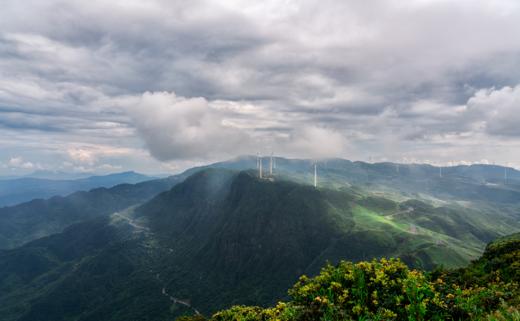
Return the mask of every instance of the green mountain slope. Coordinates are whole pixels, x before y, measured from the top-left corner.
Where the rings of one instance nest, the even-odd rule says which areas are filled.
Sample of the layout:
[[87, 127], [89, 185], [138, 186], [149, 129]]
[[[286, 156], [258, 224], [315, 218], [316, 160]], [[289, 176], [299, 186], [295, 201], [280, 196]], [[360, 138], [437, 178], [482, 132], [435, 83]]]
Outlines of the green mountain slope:
[[285, 291], [302, 274], [315, 275], [327, 261], [335, 263], [343, 259], [355, 261], [376, 257], [400, 257], [413, 266], [432, 268], [436, 264], [460, 266], [479, 256], [487, 239], [498, 233], [485, 228], [480, 219], [464, 220], [458, 218], [472, 215], [473, 208], [436, 207], [421, 201], [396, 201], [355, 188], [318, 189], [281, 178], [259, 180], [253, 172], [239, 172], [222, 169], [210, 169], [197, 172], [167, 192], [163, 192], [141, 206], [130, 206], [125, 209], [111, 209], [114, 213], [72, 226], [61, 233], [34, 241], [16, 249], [0, 252], [0, 313], [8, 320], [162, 320], [197, 310], [205, 314], [236, 304], [268, 305], [286, 297]]
[[[158, 310], [167, 313], [168, 300], [160, 294], [160, 283], [145, 268], [148, 256], [146, 249], [133, 239], [121, 240], [121, 233], [125, 234], [125, 230], [118, 229], [108, 222], [108, 218], [100, 218], [92, 221], [71, 226], [62, 233], [32, 242], [18, 249], [0, 252], [0, 298], [1, 303], [0, 312], [3, 320], [69, 320], [78, 318], [82, 320], [123, 320], [132, 319], [147, 320], [147, 313], [158, 319]], [[104, 317], [98, 318], [98, 313]]]
[[170, 188], [184, 178], [184, 176], [173, 176], [166, 179], [160, 179], [134, 184], [121, 184], [111, 188], [99, 188], [86, 192], [77, 192], [65, 197], [57, 196], [46, 200], [38, 199], [10, 207], [0, 207], [0, 249], [13, 248], [35, 239], [60, 232], [72, 224], [98, 217], [106, 216], [114, 212], [146, 201], [161, 192]]
[[[328, 265], [324, 267], [319, 275], [313, 278], [302, 276], [289, 292], [291, 299], [287, 302], [279, 302], [275, 307], [266, 309], [253, 306], [236, 306], [213, 315], [209, 320], [214, 321], [237, 321], [241, 320], [256, 321], [284, 320], [289, 321], [328, 320], [520, 320], [520, 234], [515, 234], [495, 241], [488, 245], [483, 256], [467, 267], [457, 270], [438, 270], [432, 273], [424, 273], [415, 270], [411, 271], [397, 259], [354, 263], [343, 261], [336, 266]], [[205, 321], [204, 317], [197, 315], [192, 317], [180, 317], [177, 321]]]

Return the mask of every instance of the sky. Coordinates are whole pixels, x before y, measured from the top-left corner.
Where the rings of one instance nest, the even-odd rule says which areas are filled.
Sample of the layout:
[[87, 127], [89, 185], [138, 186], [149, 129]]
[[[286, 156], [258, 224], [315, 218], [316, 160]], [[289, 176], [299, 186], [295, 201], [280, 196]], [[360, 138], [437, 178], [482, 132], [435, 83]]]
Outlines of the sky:
[[307, 158], [341, 157], [353, 160], [432, 163], [441, 165], [482, 163], [494, 163], [520, 168], [520, 2], [516, 0], [394, 0], [246, 1], [114, 0], [110, 1], [2, 0], [0, 15], [0, 175], [18, 175], [40, 170], [101, 173], [132, 170], [148, 173], [176, 172], [191, 166], [241, 155], [258, 153]]

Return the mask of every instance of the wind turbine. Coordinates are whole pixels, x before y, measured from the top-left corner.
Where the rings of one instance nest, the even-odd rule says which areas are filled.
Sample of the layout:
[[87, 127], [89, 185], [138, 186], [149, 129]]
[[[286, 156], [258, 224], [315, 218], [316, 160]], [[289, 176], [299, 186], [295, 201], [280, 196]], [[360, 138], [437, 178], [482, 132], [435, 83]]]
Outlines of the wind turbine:
[[261, 179], [263, 175], [262, 170], [263, 172], [262, 165], [262, 157], [260, 157], [259, 160], [259, 178]]
[[270, 176], [273, 176], [273, 153], [271, 152], [269, 167], [269, 172]]
[[317, 162], [315, 162], [314, 165], [314, 187], [317, 188], [317, 184], [318, 180], [317, 175]]

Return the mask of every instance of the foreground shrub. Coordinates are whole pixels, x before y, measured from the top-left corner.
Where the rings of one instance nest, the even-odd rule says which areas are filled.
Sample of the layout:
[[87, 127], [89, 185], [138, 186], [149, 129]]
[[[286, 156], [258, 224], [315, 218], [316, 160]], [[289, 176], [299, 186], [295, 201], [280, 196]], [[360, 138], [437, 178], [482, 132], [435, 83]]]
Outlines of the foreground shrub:
[[378, 261], [354, 263], [348, 262], [341, 262], [336, 268], [328, 264], [317, 277], [313, 278], [302, 277], [289, 293], [293, 299], [292, 305], [300, 307], [298, 320], [321, 320], [369, 319], [371, 320], [412, 319], [416, 320], [433, 319], [432, 313], [442, 309], [443, 303], [435, 295], [433, 288], [421, 272], [409, 271], [406, 265], [400, 261], [393, 259], [389, 260], [383, 259]]

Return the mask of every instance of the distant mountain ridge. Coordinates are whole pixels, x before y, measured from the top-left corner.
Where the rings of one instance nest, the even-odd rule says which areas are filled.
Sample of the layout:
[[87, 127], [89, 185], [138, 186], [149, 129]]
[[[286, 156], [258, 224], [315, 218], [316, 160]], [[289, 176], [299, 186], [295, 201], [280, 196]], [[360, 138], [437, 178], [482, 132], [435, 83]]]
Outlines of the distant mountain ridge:
[[131, 171], [106, 175], [64, 180], [32, 177], [26, 177], [0, 180], [0, 207], [18, 204], [24, 202], [39, 198], [43, 199], [55, 196], [64, 196], [77, 191], [87, 191], [94, 188], [103, 187], [111, 187], [119, 184], [126, 183], [133, 184], [153, 179], [153, 177]]
[[[385, 191], [389, 189], [399, 193], [415, 197], [419, 194], [426, 194], [443, 199], [458, 200], [482, 200], [486, 202], [501, 203], [520, 203], [520, 171], [511, 168], [494, 165], [461, 165], [449, 167], [437, 167], [427, 164], [402, 164], [386, 162], [382, 163], [369, 163], [338, 158], [317, 160], [303, 159], [291, 159], [280, 157], [274, 157], [275, 171], [278, 175], [287, 175], [299, 182], [313, 184], [313, 165], [316, 161], [318, 172], [318, 181], [323, 186], [348, 186], [353, 185], [371, 190], [380, 189]], [[192, 172], [205, 168], [225, 168], [239, 170], [256, 168], [257, 156], [242, 156], [231, 160], [199, 167], [188, 170]], [[269, 157], [262, 157], [265, 172], [269, 167]]]

